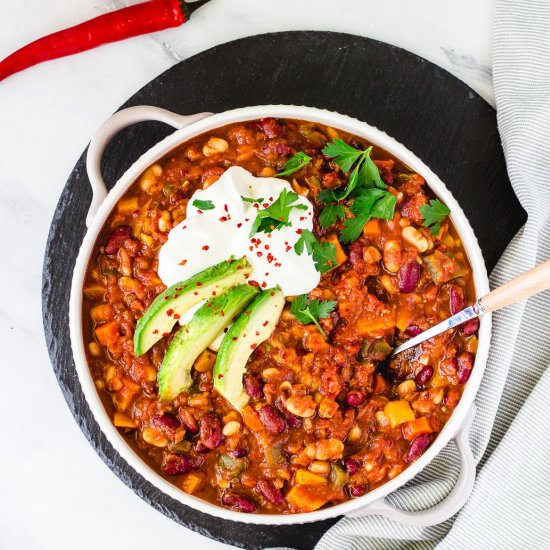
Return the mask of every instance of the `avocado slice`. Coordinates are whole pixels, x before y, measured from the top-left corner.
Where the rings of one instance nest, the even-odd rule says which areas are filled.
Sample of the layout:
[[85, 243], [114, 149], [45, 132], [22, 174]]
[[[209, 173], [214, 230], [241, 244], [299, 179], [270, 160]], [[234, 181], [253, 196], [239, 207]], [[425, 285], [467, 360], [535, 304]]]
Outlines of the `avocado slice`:
[[285, 298], [281, 289], [277, 287], [263, 291], [237, 319], [230, 328], [224, 338], [218, 353], [214, 369], [214, 387], [235, 409], [240, 410], [248, 403], [249, 397], [243, 386], [243, 378], [248, 360], [255, 348], [270, 337], [277, 324], [285, 303]]
[[252, 273], [252, 266], [243, 258], [238, 260], [231, 259], [220, 263], [201, 271], [185, 281], [173, 285], [156, 297], [143, 316], [138, 320], [134, 335], [134, 352], [136, 356], [144, 355], [158, 340], [169, 334], [179, 318], [189, 309], [193, 306], [204, 300], [220, 294], [229, 288], [246, 282], [247, 276]]
[[180, 393], [188, 389], [192, 385], [191, 369], [196, 359], [208, 346], [214, 339], [247, 305], [259, 291], [256, 287], [246, 284], [231, 288], [226, 292], [210, 300], [198, 309], [189, 323], [185, 325], [176, 333], [169, 346], [163, 360], [157, 376], [160, 397], [164, 400], [172, 400]]

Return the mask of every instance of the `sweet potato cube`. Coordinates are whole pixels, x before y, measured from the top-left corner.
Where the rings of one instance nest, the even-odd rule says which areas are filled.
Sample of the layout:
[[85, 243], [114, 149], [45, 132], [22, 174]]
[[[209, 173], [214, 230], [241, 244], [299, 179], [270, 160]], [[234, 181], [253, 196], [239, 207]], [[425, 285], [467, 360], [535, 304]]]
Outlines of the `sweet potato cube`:
[[245, 424], [251, 431], [256, 432], [264, 430], [264, 426], [255, 410], [248, 404], [242, 411], [243, 420]]
[[380, 231], [379, 223], [379, 219], [373, 218], [367, 222], [363, 228], [363, 235], [366, 236], [374, 236], [379, 235]]
[[326, 485], [327, 481], [326, 478], [321, 475], [302, 469], [296, 470], [295, 480], [297, 484], [306, 485]]
[[411, 441], [417, 436], [421, 434], [430, 433], [434, 432], [427, 417], [421, 417], [411, 421], [404, 423], [402, 428], [403, 434], [407, 440]]
[[405, 422], [413, 421], [415, 417], [414, 413], [411, 408], [409, 402], [405, 400], [400, 400], [396, 401], [392, 401], [386, 404], [384, 411], [390, 422], [392, 428], [393, 428]]
[[200, 473], [196, 472], [190, 472], [183, 477], [182, 483], [182, 487], [184, 491], [190, 494], [193, 494], [200, 490], [205, 480], [204, 476]]
[[115, 411], [113, 418], [113, 423], [116, 427], [123, 428], [134, 428], [137, 426], [133, 419], [126, 414], [118, 411]]
[[100, 344], [106, 346], [110, 349], [116, 346], [120, 339], [119, 326], [116, 321], [111, 321], [99, 326], [95, 330], [96, 336]]
[[347, 256], [344, 251], [335, 233], [322, 240], [328, 242], [334, 245], [336, 252], [336, 260], [338, 265], [342, 264], [347, 260]]
[[302, 485], [293, 487], [288, 493], [286, 499], [294, 510], [302, 512], [310, 512], [318, 509], [328, 502], [329, 498], [320, 488], [310, 486]]
[[117, 209], [118, 213], [126, 215], [126, 214], [130, 214], [135, 211], [139, 209], [139, 204], [138, 197], [133, 197], [129, 198], [121, 199], [117, 205]]

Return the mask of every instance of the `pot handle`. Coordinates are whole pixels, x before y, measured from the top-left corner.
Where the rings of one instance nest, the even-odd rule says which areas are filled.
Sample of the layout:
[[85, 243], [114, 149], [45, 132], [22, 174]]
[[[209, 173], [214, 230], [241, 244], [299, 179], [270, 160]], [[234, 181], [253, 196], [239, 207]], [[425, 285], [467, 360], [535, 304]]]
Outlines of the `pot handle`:
[[473, 455], [468, 440], [469, 432], [475, 413], [475, 406], [472, 407], [467, 416], [464, 427], [457, 433], [454, 439], [460, 455], [460, 474], [454, 487], [447, 497], [430, 509], [414, 512], [407, 512], [394, 507], [382, 498], [358, 510], [346, 514], [347, 517], [362, 517], [374, 515], [379, 515], [400, 523], [408, 525], [427, 527], [441, 523], [452, 517], [464, 506], [470, 495], [474, 485], [476, 474], [476, 467]]
[[159, 121], [178, 129], [211, 115], [213, 113], [200, 113], [192, 115], [181, 115], [155, 106], [133, 106], [117, 112], [104, 122], [94, 135], [88, 148], [86, 160], [87, 173], [93, 193], [92, 200], [86, 219], [86, 225], [89, 226], [108, 193], [101, 171], [101, 159], [107, 145], [114, 136], [123, 129], [133, 124], [146, 121]]

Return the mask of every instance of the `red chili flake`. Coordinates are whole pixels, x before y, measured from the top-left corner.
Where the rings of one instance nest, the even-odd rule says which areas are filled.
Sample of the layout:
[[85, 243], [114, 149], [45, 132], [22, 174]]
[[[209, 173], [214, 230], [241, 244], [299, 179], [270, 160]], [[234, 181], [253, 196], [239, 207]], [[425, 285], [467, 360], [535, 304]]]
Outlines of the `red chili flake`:
[[166, 312], [166, 313], [168, 316], [172, 316], [174, 314], [174, 310], [172, 309], [168, 309]]
[[164, 332], [163, 334], [162, 332], [162, 337], [166, 337], [170, 335], [169, 334], [168, 332]]
[[216, 296], [217, 294], [217, 293], [214, 289], [212, 292], [212, 296]]
[[173, 298], [176, 299], [179, 297], [179, 294], [174, 294]]
[[259, 283], [257, 281], [253, 280], [249, 280], [248, 282], [251, 286], [258, 287], [259, 287]]
[[265, 202], [267, 203], [263, 203], [262, 205], [265, 209], [266, 208], [269, 206], [269, 203]]
[[269, 323], [270, 322], [266, 320], [262, 325], [264, 327], [266, 327]]
[[209, 248], [209, 245], [204, 245], [202, 248], [202, 250], [206, 251], [209, 250], [210, 246]]
[[196, 286], [202, 286], [202, 282], [198, 281], [200, 282], [196, 282], [195, 285]]
[[[243, 313], [248, 316], [252, 313], [250, 312], [252, 311], [248, 310]], [[244, 337], [246, 337], [246, 333], [245, 332]]]
[[284, 244], [288, 246], [289, 245], [288, 241], [284, 241]]
[[217, 378], [221, 380], [224, 376], [222, 373], [219, 373], [217, 376]]
[[272, 202], [274, 199], [273, 197], [269, 197], [269, 199], [268, 200]]
[[238, 265], [237, 268], [237, 270], [242, 270], [243, 268], [243, 266], [242, 265]]
[[255, 343], [251, 344], [250, 348], [253, 350], [255, 350], [257, 346], [257, 345], [258, 344]]
[[281, 267], [282, 265], [281, 263], [277, 262], [273, 265], [275, 265], [275, 267]]
[[183, 227], [182, 225], [182, 229], [185, 229], [183, 230], [187, 229], [187, 227], [185, 224]]
[[304, 216], [300, 216], [299, 219], [301, 221], [305, 220], [307, 218]]
[[238, 222], [240, 223], [237, 223], [237, 228], [238, 228], [242, 227], [242, 223]]
[[248, 279], [250, 276], [250, 274], [245, 274], [244, 277], [246, 279]]
[[259, 331], [255, 331], [255, 335], [258, 336], [260, 335]]
[[259, 209], [260, 205], [258, 203], [254, 203], [253, 206], [254, 208]]
[[175, 314], [174, 313], [173, 318], [176, 320], [180, 319], [181, 316], [179, 314]]
[[179, 265], [184, 266], [186, 265], [187, 261], [188, 260], [184, 259], [180, 262], [179, 261]]
[[292, 248], [291, 246], [287, 245], [285, 250], [287, 251], [285, 252], [289, 252]]
[[203, 214], [203, 211], [199, 209], [198, 211], [197, 209], [198, 214]]
[[194, 295], [198, 295], [198, 292], [196, 291], [193, 292]]
[[219, 218], [220, 223], [221, 222], [225, 222], [228, 221], [228, 218], [225, 216], [223, 216]]
[[153, 330], [153, 334], [158, 334], [159, 333], [158, 329], [154, 329], [156, 330]]
[[164, 300], [169, 300], [170, 298], [170, 296], [168, 295], [164, 297]]
[[245, 218], [245, 222], [247, 222], [251, 220], [249, 218]]
[[252, 245], [250, 245], [249, 248], [250, 251], [252, 252], [254, 248], [254, 246]]
[[221, 316], [223, 317], [225, 314], [223, 310], [221, 310], [220, 313]]
[[264, 244], [264, 249], [267, 250], [271, 249], [270, 248], [270, 247], [267, 243], [265, 246]]
[[268, 263], [272, 263], [275, 259], [275, 257], [270, 253], [267, 254], [267, 259]]
[[237, 339], [237, 337], [232, 337], [232, 341], [236, 341]]
[[257, 252], [257, 257], [262, 257], [263, 255], [264, 254], [260, 251]]
[[269, 276], [269, 272], [266, 272], [265, 275], [266, 277]]
[[270, 294], [271, 296], [275, 296], [275, 292], [273, 290]]
[[267, 283], [264, 281], [261, 286], [263, 287], [261, 288], [265, 288], [267, 287]]
[[228, 212], [228, 205], [226, 204], [224, 204], [224, 211], [227, 212]]
[[296, 232], [297, 234], [301, 234], [302, 233], [302, 229], [297, 229]]
[[271, 232], [270, 234], [269, 232], [267, 235], [268, 238], [271, 238], [272, 236]]

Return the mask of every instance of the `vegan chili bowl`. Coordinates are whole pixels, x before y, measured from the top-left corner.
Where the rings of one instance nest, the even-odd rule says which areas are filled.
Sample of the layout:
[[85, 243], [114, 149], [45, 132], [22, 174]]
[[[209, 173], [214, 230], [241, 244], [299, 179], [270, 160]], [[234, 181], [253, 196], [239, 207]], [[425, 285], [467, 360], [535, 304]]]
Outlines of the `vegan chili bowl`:
[[[180, 502], [215, 516], [238, 521], [271, 524], [300, 523], [343, 515], [381, 513], [414, 523], [442, 521], [466, 500], [476, 472], [464, 437], [489, 350], [490, 316], [443, 334], [393, 358], [392, 348], [472, 303], [488, 290], [487, 274], [477, 240], [461, 208], [438, 177], [413, 153], [378, 129], [344, 115], [307, 107], [260, 106], [186, 117], [152, 107], [138, 107], [119, 112], [103, 126], [89, 146], [88, 169], [94, 193], [87, 232], [77, 260], [71, 290], [70, 313], [71, 340], [78, 375], [92, 413], [116, 451], [145, 479]], [[382, 500], [420, 472], [453, 437], [459, 442], [463, 474], [445, 509], [422, 517], [393, 510]], [[107, 195], [99, 170], [102, 148], [120, 128], [145, 119], [162, 120], [178, 129], [135, 161]]]

